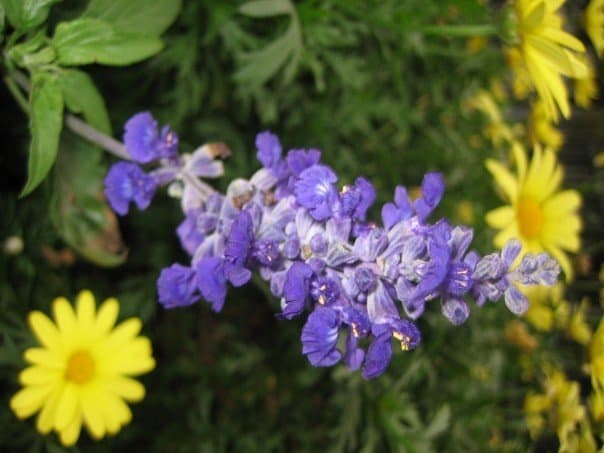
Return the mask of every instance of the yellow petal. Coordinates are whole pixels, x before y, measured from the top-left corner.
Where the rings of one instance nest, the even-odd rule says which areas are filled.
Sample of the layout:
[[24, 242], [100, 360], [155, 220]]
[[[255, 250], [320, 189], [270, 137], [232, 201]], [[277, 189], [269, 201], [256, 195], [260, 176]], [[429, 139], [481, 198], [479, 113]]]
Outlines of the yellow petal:
[[110, 350], [116, 350], [127, 342], [133, 339], [141, 331], [142, 324], [139, 318], [129, 318], [117, 326], [106, 339], [104, 346]]
[[82, 422], [82, 415], [78, 412], [69, 425], [67, 425], [64, 429], [60, 431], [60, 439], [62, 444], [67, 447], [73, 446], [77, 442], [81, 430]]
[[133, 379], [126, 377], [118, 376], [108, 381], [108, 387], [119, 396], [130, 402], [136, 402], [142, 400], [145, 395], [145, 388], [141, 383]]
[[518, 176], [518, 180], [522, 184], [525, 180], [527, 169], [527, 160], [526, 153], [522, 145], [515, 141], [512, 145], [512, 151], [516, 165]]
[[99, 392], [99, 388], [90, 388], [81, 400], [82, 406], [82, 410], [85, 424], [92, 437], [98, 440], [104, 436], [106, 431], [106, 427], [100, 400], [105, 397], [104, 392]]
[[79, 404], [79, 399], [76, 392], [75, 386], [71, 383], [67, 383], [57, 406], [55, 417], [54, 426], [56, 430], [61, 431], [69, 425], [80, 411]]
[[59, 354], [53, 350], [46, 349], [42, 348], [30, 348], [25, 351], [24, 356], [24, 360], [32, 364], [41, 365], [48, 368], [57, 369], [64, 369], [66, 364], [66, 360]]
[[41, 312], [37, 311], [32, 311], [29, 315], [28, 319], [30, 326], [36, 337], [40, 342], [43, 345], [51, 349], [58, 348], [60, 347], [60, 339], [59, 332], [53, 322], [45, 315]]
[[555, 194], [544, 203], [543, 208], [549, 212], [569, 213], [577, 210], [580, 208], [582, 200], [580, 194], [574, 190], [566, 190]]
[[91, 327], [94, 321], [95, 313], [95, 303], [93, 294], [89, 291], [85, 290], [79, 293], [77, 297], [77, 307], [76, 309], [78, 322], [81, 328]]
[[53, 305], [53, 312], [54, 318], [60, 331], [64, 334], [68, 335], [72, 335], [74, 332], [76, 324], [76, 319], [75, 314], [71, 305], [66, 299], [61, 297], [54, 300]]
[[32, 386], [44, 384], [57, 381], [61, 378], [61, 374], [59, 370], [40, 366], [30, 366], [23, 370], [19, 375], [19, 380], [22, 385], [27, 386]]
[[40, 433], [45, 434], [51, 430], [54, 424], [57, 406], [62, 396], [64, 385], [63, 383], [59, 383], [58, 385], [54, 386], [50, 394], [46, 400], [37, 419], [37, 428]]
[[514, 223], [497, 234], [494, 239], [494, 245], [499, 248], [502, 248], [508, 240], [514, 238], [521, 239], [518, 233], [517, 227]]
[[98, 311], [96, 322], [96, 327], [97, 331], [101, 334], [105, 334], [110, 331], [113, 327], [118, 316], [119, 310], [119, 304], [117, 300], [113, 298], [109, 298], [102, 304]]
[[488, 225], [493, 228], [499, 229], [504, 228], [514, 221], [515, 215], [514, 209], [510, 206], [503, 206], [498, 208], [487, 213], [485, 218]]
[[118, 424], [122, 426], [129, 423], [132, 418], [132, 414], [129, 408], [122, 399], [114, 395], [110, 394], [106, 394], [105, 400], [109, 414], [104, 414], [110, 416], [111, 421], [107, 423], [107, 427], [108, 426]]
[[103, 360], [101, 365], [103, 369], [111, 370], [120, 374], [125, 374], [134, 375], [146, 373], [154, 368], [155, 362], [151, 355], [151, 348], [150, 341], [144, 337], [140, 337], [133, 340], [129, 343], [125, 345], [117, 352], [110, 356], [110, 360]]
[[518, 191], [518, 185], [516, 180], [509, 170], [500, 163], [491, 159], [487, 159], [486, 166], [489, 171], [494, 177], [497, 185], [501, 188], [505, 195], [507, 200], [510, 201], [516, 200]]
[[53, 388], [51, 385], [41, 385], [39, 386], [30, 386], [21, 390], [11, 398], [9, 405], [18, 418], [22, 419], [31, 416], [41, 408], [45, 400]]

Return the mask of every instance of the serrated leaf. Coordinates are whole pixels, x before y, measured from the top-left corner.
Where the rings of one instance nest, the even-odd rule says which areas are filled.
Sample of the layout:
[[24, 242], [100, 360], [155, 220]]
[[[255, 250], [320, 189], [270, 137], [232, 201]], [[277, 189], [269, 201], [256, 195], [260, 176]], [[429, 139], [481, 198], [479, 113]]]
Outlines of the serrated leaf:
[[55, 76], [47, 73], [39, 73], [33, 75], [30, 103], [30, 131], [32, 139], [29, 151], [28, 170], [28, 178], [25, 186], [21, 193], [21, 197], [27, 195], [39, 185], [48, 173], [55, 160], [58, 148], [59, 139], [63, 121], [63, 96]]
[[108, 135], [112, 135], [110, 122], [103, 97], [96, 87], [92, 79], [84, 72], [73, 69], [62, 71], [59, 76], [59, 82], [63, 91], [64, 100], [68, 109], [75, 113], [82, 114], [89, 124], [100, 131]]
[[258, 18], [269, 17], [285, 14], [291, 14], [293, 9], [292, 3], [288, 0], [254, 0], [256, 1], [251, 1], [244, 4], [239, 7], [239, 12], [250, 17]]
[[43, 23], [47, 18], [51, 6], [62, 0], [2, 0], [2, 4], [4, 8], [9, 21], [17, 29], [23, 31], [28, 31]]
[[181, 0], [91, 0], [86, 10], [83, 15], [83, 17], [95, 18], [103, 20], [111, 24], [116, 29], [131, 33], [135, 33], [155, 35], [160, 35], [174, 22], [181, 8], [182, 4]]
[[79, 253], [87, 259], [100, 266], [117, 266], [125, 260], [126, 255], [115, 215], [104, 200], [103, 191], [103, 179], [106, 171], [101, 159], [102, 151], [66, 131], [62, 136], [54, 174], [55, 187], [50, 207], [50, 217], [60, 236]]
[[159, 52], [163, 46], [162, 40], [154, 36], [141, 35], [117, 31], [107, 22], [97, 19], [89, 18], [60, 23], [56, 28], [52, 43], [57, 53], [57, 61], [64, 65], [82, 65], [94, 63], [119, 66], [132, 64], [145, 59]]

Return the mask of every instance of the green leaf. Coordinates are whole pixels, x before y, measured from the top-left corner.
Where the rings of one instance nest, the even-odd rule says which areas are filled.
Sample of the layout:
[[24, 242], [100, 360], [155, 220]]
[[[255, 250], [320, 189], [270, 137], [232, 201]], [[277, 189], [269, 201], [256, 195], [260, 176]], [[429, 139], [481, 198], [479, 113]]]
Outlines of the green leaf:
[[83, 115], [85, 119], [91, 126], [108, 135], [112, 135], [110, 122], [103, 97], [96, 87], [92, 79], [84, 72], [75, 69], [62, 71], [59, 76], [59, 82], [63, 91], [64, 100], [68, 109], [75, 113]]
[[10, 23], [17, 29], [21, 31], [28, 31], [38, 26], [44, 22], [48, 16], [50, 8], [53, 4], [60, 2], [62, 0], [1, 0]]
[[4, 7], [2, 3], [0, 3], [0, 34], [4, 32], [5, 24], [5, 12]]
[[60, 23], [56, 28], [52, 43], [57, 53], [57, 59], [60, 64], [67, 65], [83, 65], [93, 63], [98, 63], [108, 65], [128, 65], [145, 59], [159, 52], [163, 48], [163, 43], [159, 38], [152, 36], [145, 36], [117, 31], [108, 23], [98, 19], [79, 19], [74, 21]]
[[106, 170], [102, 162], [102, 151], [67, 131], [62, 136], [54, 174], [55, 187], [50, 207], [50, 217], [59, 234], [66, 243], [87, 259], [100, 266], [117, 266], [125, 261], [126, 255], [115, 215], [104, 200], [103, 191], [103, 181]]
[[47, 174], [55, 161], [63, 119], [63, 96], [55, 76], [47, 73], [38, 73], [33, 75], [30, 103], [30, 130], [32, 138], [29, 154], [27, 182], [20, 196], [26, 196], [40, 184]]
[[181, 0], [91, 0], [86, 10], [83, 15], [83, 17], [95, 18], [100, 19], [112, 24], [114, 28], [125, 32], [155, 35], [160, 35], [174, 22], [181, 8]]
[[293, 7], [289, 0], [256, 0], [245, 3], [239, 7], [239, 12], [247, 16], [256, 18], [271, 17], [273, 16], [292, 13]]

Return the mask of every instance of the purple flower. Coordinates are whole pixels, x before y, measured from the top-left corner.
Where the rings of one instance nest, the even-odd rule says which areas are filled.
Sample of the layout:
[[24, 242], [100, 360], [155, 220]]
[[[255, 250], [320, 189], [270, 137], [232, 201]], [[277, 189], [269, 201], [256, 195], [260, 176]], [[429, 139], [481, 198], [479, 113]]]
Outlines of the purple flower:
[[198, 227], [198, 219], [200, 211], [198, 210], [191, 210], [186, 213], [185, 219], [177, 228], [177, 234], [184, 250], [192, 256], [203, 241], [205, 237]]
[[372, 184], [365, 178], [359, 177], [352, 186], [345, 186], [340, 195], [340, 202], [342, 214], [356, 220], [361, 221], [365, 220], [367, 211], [373, 204], [376, 198], [376, 191]]
[[418, 199], [414, 202], [414, 208], [420, 221], [424, 221], [436, 207], [440, 201], [444, 192], [444, 181], [442, 175], [439, 173], [427, 173], [424, 177], [422, 183], [422, 197]]
[[157, 123], [153, 118], [150, 112], [140, 112], [129, 119], [125, 125], [124, 142], [126, 149], [134, 161], [141, 163], [147, 163], [163, 157], [174, 157], [178, 146], [178, 136], [166, 126], [159, 133]]
[[265, 168], [272, 168], [280, 161], [282, 152], [281, 144], [277, 136], [268, 131], [257, 134], [255, 142], [258, 150], [257, 155], [258, 160], [260, 161]]
[[195, 279], [195, 271], [188, 267], [183, 266], [179, 264], [174, 264], [167, 268], [163, 269], [157, 281], [157, 285], [160, 303], [166, 308], [170, 308], [186, 306], [193, 304], [198, 300], [197, 287]]
[[337, 176], [329, 167], [322, 165], [313, 165], [302, 172], [299, 177], [294, 186], [294, 190], [297, 202], [302, 206], [307, 208], [311, 216], [318, 221], [323, 221], [332, 216], [332, 208], [337, 198], [337, 192], [334, 184], [337, 180]]
[[336, 302], [340, 295], [340, 289], [338, 283], [332, 278], [322, 276], [314, 279], [311, 283], [310, 290], [310, 294], [315, 301], [321, 305], [331, 305]]
[[303, 346], [302, 351], [307, 357], [311, 364], [318, 367], [326, 367], [334, 365], [342, 358], [342, 354], [336, 347], [340, 325], [338, 315], [334, 310], [322, 307], [317, 307], [309, 316], [302, 330], [301, 340]]
[[143, 171], [137, 164], [123, 161], [113, 164], [106, 176], [104, 181], [105, 187], [105, 194], [113, 210], [120, 215], [128, 214], [130, 201], [135, 203], [140, 211], [146, 209], [149, 205], [156, 189], [156, 184], [154, 179]]
[[308, 265], [298, 261], [293, 263], [287, 272], [283, 289], [283, 307], [282, 316], [286, 319], [290, 319], [302, 313], [307, 299], [309, 295], [309, 290], [310, 280], [313, 274], [312, 268]]
[[220, 312], [224, 305], [227, 289], [227, 280], [224, 272], [223, 259], [215, 257], [205, 257], [198, 262], [195, 270], [196, 274], [196, 282], [201, 294], [206, 301], [212, 304], [212, 309], [216, 312]]

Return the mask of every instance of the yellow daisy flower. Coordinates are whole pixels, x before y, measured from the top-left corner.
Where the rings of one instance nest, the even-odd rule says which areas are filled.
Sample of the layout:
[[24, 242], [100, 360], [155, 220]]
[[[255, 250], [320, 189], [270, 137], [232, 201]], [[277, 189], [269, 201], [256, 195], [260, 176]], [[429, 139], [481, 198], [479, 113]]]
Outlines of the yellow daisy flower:
[[539, 97], [544, 101], [548, 116], [556, 122], [559, 118], [558, 109], [566, 119], [570, 116], [570, 108], [567, 91], [562, 76], [581, 78], [585, 76], [586, 70], [584, 63], [580, 61], [577, 55], [585, 51], [583, 44], [572, 35], [564, 31], [562, 27], [563, 23], [562, 17], [558, 12], [559, 8], [564, 4], [565, 0], [513, 0], [513, 9], [515, 16], [515, 41], [508, 56], [512, 66], [526, 85], [527, 74], [530, 79], [530, 85], [534, 87]]
[[604, 0], [592, 0], [586, 9], [584, 15], [585, 29], [596, 50], [599, 57], [601, 57], [604, 50]]
[[77, 442], [83, 423], [94, 439], [102, 439], [106, 434], [113, 435], [130, 422], [132, 414], [125, 401], [134, 402], [142, 400], [145, 394], [144, 386], [130, 377], [148, 372], [154, 368], [150, 342], [146, 337], [137, 336], [142, 326], [140, 319], [131, 318], [114, 327], [119, 311], [118, 300], [111, 298], [106, 300], [95, 314], [95, 298], [90, 291], [82, 291], [77, 298], [76, 312], [65, 298], [56, 298], [53, 303], [54, 322], [41, 312], [35, 310], [29, 314], [29, 324], [41, 346], [27, 349], [23, 357], [31, 365], [20, 373], [19, 379], [24, 388], [12, 397], [9, 405], [19, 419], [23, 419], [39, 412], [36, 425], [39, 432], [45, 434], [55, 429], [63, 445], [70, 446]]
[[529, 165], [525, 152], [520, 145], [516, 145], [512, 148], [518, 173], [514, 176], [503, 164], [491, 159], [487, 160], [486, 165], [502, 192], [503, 197], [509, 204], [488, 212], [485, 219], [491, 227], [502, 230], [494, 237], [495, 246], [502, 247], [511, 238], [518, 238], [523, 243], [523, 252], [548, 252], [559, 263], [567, 278], [572, 280], [572, 267], [565, 251], [576, 252], [580, 246], [579, 233], [583, 224], [577, 212], [581, 204], [581, 195], [575, 190], [559, 190], [563, 175], [562, 167], [557, 163], [555, 155], [551, 150], [542, 150], [539, 146], [535, 147], [533, 158]]

